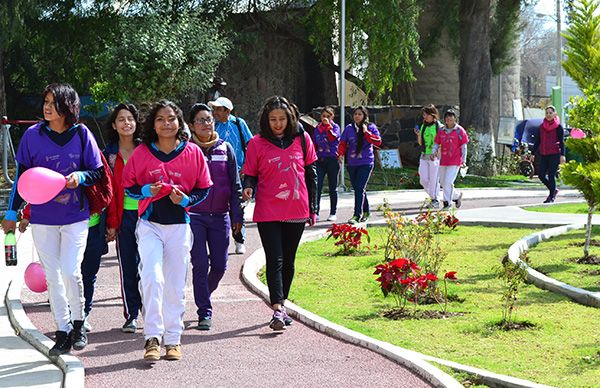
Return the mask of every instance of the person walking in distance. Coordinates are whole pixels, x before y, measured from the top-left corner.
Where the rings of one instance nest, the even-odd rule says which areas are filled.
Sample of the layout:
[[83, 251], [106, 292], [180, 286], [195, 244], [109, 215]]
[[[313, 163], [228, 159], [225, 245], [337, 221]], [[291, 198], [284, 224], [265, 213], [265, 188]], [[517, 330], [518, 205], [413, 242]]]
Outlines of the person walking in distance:
[[[313, 135], [318, 161], [316, 162], [317, 174], [318, 210], [320, 206], [321, 195], [325, 177], [327, 175], [330, 203], [330, 209], [327, 221], [337, 221], [337, 216], [336, 214], [338, 197], [337, 192], [338, 176], [340, 167], [337, 158], [337, 152], [340, 139], [340, 130], [339, 125], [334, 122], [334, 112], [332, 107], [324, 107], [321, 113], [321, 121], [313, 131]], [[319, 216], [319, 212], [317, 210], [317, 220]]]
[[[247, 145], [252, 137], [252, 134], [244, 119], [235, 116], [231, 113], [234, 107], [231, 101], [225, 97], [220, 97], [215, 100], [207, 104], [212, 108], [216, 126], [216, 131], [221, 139], [229, 143], [234, 149], [238, 167], [240, 172], [245, 161]], [[242, 228], [237, 232], [232, 230], [235, 243], [235, 250], [236, 254], [245, 254], [245, 224], [242, 222]]]
[[433, 153], [433, 147], [435, 138], [440, 127], [438, 110], [432, 103], [423, 107], [421, 111], [423, 118], [421, 126], [416, 128], [417, 141], [422, 150], [420, 158], [418, 171], [420, 179], [420, 183], [430, 198], [429, 207], [436, 209], [439, 208], [438, 196], [440, 188], [438, 173], [440, 164], [439, 157]]
[[282, 96], [274, 96], [266, 100], [260, 115], [260, 132], [249, 142], [246, 162], [243, 167], [244, 177], [243, 200], [249, 200], [256, 192], [256, 200], [253, 218], [257, 225], [266, 258], [266, 274], [270, 303], [273, 313], [269, 326], [276, 331], [281, 331], [292, 322], [285, 309], [284, 304], [289, 294], [294, 274], [294, 265], [297, 249], [306, 224], [315, 225], [317, 207], [316, 188], [316, 172], [315, 163], [317, 158], [311, 138], [298, 123], [298, 115], [293, 105]]
[[539, 133], [535, 140], [532, 150], [533, 154], [539, 153], [540, 161], [539, 178], [549, 191], [549, 195], [544, 201], [544, 203], [550, 203], [554, 202], [558, 192], [556, 188], [556, 175], [558, 171], [559, 165], [565, 162], [564, 131], [556, 112], [556, 108], [550, 104], [545, 110], [545, 117], [539, 129]]
[[190, 128], [192, 128], [192, 141], [199, 146], [206, 157], [213, 185], [207, 199], [190, 209], [191, 227], [194, 239], [191, 254], [194, 296], [198, 317], [198, 330], [210, 330], [212, 325], [213, 309], [210, 298], [212, 293], [216, 290], [226, 270], [231, 228], [235, 233], [240, 231], [243, 218], [243, 210], [241, 206], [242, 189], [234, 151], [230, 144], [220, 139], [214, 128], [214, 120], [211, 109], [206, 104], [195, 104], [192, 108], [189, 116]]
[[445, 124], [443, 128], [439, 130], [434, 140], [432, 155], [441, 154], [440, 160], [439, 177], [443, 192], [443, 210], [449, 210], [453, 201], [458, 209], [461, 207], [463, 193], [454, 188], [454, 183], [460, 168], [466, 166], [467, 154], [467, 144], [469, 141], [468, 135], [462, 126], [458, 125], [455, 111], [451, 109], [444, 113], [444, 120]]

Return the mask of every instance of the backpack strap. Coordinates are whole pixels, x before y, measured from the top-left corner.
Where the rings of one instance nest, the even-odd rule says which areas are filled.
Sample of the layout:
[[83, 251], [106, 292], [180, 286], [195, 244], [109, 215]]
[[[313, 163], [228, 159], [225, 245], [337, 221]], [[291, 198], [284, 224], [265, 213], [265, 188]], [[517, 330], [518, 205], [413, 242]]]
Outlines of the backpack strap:
[[239, 117], [236, 117], [236, 119], [234, 122], [238, 129], [240, 139], [244, 156], [246, 155], [246, 143], [242, 132], [241, 125], [239, 119]]

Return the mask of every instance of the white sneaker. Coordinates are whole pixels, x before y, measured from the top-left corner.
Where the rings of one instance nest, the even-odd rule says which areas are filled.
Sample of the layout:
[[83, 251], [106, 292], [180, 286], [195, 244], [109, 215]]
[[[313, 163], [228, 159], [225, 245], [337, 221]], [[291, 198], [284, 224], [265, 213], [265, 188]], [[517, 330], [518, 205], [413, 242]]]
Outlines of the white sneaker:
[[315, 220], [318, 221], [320, 220], [320, 216], [318, 215], [317, 214]]
[[337, 215], [335, 214], [330, 214], [328, 218], [327, 217], [327, 221], [336, 221], [337, 219]]
[[235, 251], [236, 254], [244, 254], [246, 251], [245, 245], [242, 243], [240, 243], [236, 242], [235, 245], [236, 246]]

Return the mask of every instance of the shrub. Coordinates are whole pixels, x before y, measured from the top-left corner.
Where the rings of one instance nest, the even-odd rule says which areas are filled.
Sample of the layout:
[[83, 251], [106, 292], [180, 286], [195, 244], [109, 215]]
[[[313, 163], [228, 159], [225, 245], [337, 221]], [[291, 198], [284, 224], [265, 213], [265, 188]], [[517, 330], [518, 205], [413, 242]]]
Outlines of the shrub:
[[354, 251], [359, 250], [362, 243], [362, 237], [365, 236], [370, 243], [370, 238], [368, 232], [365, 228], [361, 228], [348, 224], [334, 224], [327, 230], [329, 234], [327, 238], [328, 239], [333, 237], [336, 241], [335, 245], [339, 247], [338, 253], [344, 255], [349, 255]]

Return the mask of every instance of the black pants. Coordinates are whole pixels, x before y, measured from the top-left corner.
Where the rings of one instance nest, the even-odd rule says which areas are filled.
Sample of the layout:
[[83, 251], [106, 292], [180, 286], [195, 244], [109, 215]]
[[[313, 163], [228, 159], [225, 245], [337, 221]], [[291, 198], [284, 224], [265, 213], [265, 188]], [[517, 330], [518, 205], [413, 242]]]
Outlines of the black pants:
[[292, 282], [295, 268], [294, 263], [297, 249], [306, 223], [264, 222], [258, 222], [257, 226], [266, 257], [266, 275], [271, 304], [281, 304], [287, 299]]
[[542, 182], [549, 190], [550, 196], [554, 197], [556, 188], [556, 176], [558, 169], [560, 161], [560, 154], [554, 154], [552, 155], [541, 155], [540, 157], [539, 178]]

